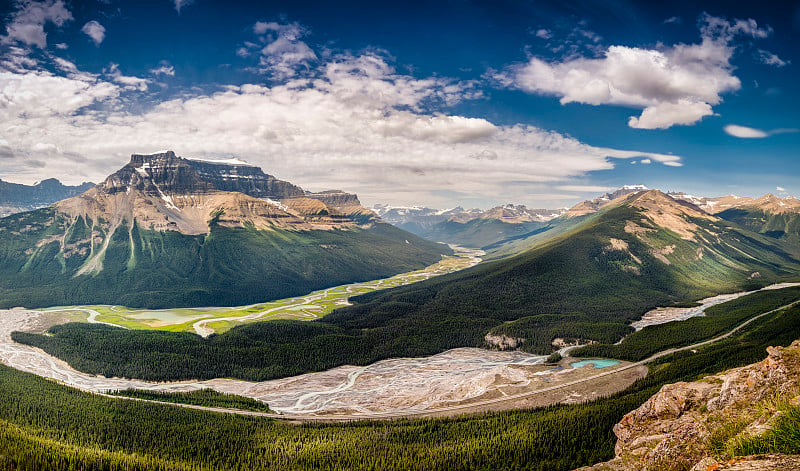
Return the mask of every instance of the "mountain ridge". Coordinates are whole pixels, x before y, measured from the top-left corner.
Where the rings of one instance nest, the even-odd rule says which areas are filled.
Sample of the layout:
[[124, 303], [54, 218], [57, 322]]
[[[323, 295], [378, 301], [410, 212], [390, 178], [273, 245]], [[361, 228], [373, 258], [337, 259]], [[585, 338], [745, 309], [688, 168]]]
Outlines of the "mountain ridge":
[[0, 179], [0, 218], [13, 214], [47, 206], [62, 199], [77, 195], [91, 188], [95, 183], [85, 182], [80, 185], [72, 186], [64, 185], [58, 180], [54, 178], [49, 178], [31, 185], [7, 182]]

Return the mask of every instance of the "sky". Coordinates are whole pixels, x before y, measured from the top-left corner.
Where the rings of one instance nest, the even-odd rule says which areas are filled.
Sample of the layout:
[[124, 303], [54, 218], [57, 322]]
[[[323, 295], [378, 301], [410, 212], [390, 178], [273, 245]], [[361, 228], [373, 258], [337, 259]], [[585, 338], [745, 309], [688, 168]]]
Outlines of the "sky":
[[564, 207], [629, 183], [699, 195], [800, 195], [800, 55], [800, 1], [732, 2], [527, 1], [469, 1], [390, 2], [153, 0], [0, 0], [0, 179], [29, 184], [52, 176], [70, 184], [101, 180], [127, 163], [131, 154], [169, 149], [184, 157], [202, 159], [238, 158], [311, 191], [338, 189], [357, 193], [364, 204], [483, 207], [512, 202], [538, 208]]

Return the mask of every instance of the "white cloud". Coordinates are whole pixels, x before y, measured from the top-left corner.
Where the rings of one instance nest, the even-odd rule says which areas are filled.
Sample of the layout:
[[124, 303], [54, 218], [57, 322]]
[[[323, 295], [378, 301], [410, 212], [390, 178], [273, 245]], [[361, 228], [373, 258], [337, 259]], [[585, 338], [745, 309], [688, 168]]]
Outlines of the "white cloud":
[[2, 69], [14, 72], [23, 73], [30, 69], [35, 68], [40, 64], [35, 58], [29, 56], [29, 51], [24, 48], [15, 46], [10, 46], [5, 54], [0, 57], [0, 65]]
[[66, 22], [73, 19], [72, 14], [67, 10], [63, 0], [56, 0], [34, 1], [28, 0], [18, 2], [18, 10], [12, 15], [11, 20], [6, 27], [7, 36], [2, 37], [3, 42], [16, 41], [41, 48], [46, 48], [47, 36], [44, 30], [44, 24], [52, 23], [60, 27]]
[[105, 27], [95, 20], [91, 20], [82, 27], [81, 31], [91, 38], [97, 47], [102, 43], [105, 37], [105, 33], [106, 31]]
[[118, 96], [119, 92], [117, 87], [109, 83], [80, 80], [57, 76], [43, 72], [31, 72], [20, 74], [0, 71], [0, 88], [3, 92], [0, 96], [0, 119], [6, 126], [2, 132], [10, 132], [8, 126], [22, 126], [24, 131], [36, 128], [45, 121], [55, 118], [57, 120], [71, 116], [79, 110], [93, 103]]
[[732, 136], [742, 138], [765, 138], [774, 135], [780, 134], [795, 133], [800, 131], [795, 128], [780, 128], [767, 131], [755, 128], [737, 125], [735, 124], [725, 125], [723, 129], [726, 133]]
[[748, 127], [732, 124], [727, 125], [723, 128], [726, 133], [732, 136], [742, 138], [764, 138], [770, 135], [766, 132], [759, 129]]
[[682, 23], [682, 19], [677, 16], [673, 16], [663, 21], [664, 24], [678, 24]]
[[127, 76], [123, 75], [119, 68], [119, 65], [115, 63], [111, 63], [107, 69], [103, 70], [111, 79], [113, 81], [119, 84], [124, 85], [125, 89], [130, 90], [146, 91], [150, 82], [150, 80], [133, 76]]
[[644, 109], [639, 117], [631, 116], [628, 122], [629, 127], [640, 129], [665, 129], [675, 125], [691, 125], [703, 118], [713, 114], [711, 106], [707, 103], [681, 99], [676, 103], [664, 102], [653, 106], [649, 106]]
[[785, 192], [786, 191], [784, 187], [778, 186], [776, 187], [776, 191], [783, 192]]
[[275, 22], [263, 22], [259, 21], [254, 24], [253, 28], [253, 32], [257, 35], [263, 35], [270, 31], [280, 31], [283, 26]]
[[150, 73], [154, 75], [159, 75], [174, 76], [175, 74], [174, 67], [166, 63], [162, 63], [160, 67], [152, 69], [150, 69]]
[[194, 3], [194, 0], [171, 0], [174, 5], [176, 11], [180, 14], [182, 8], [186, 6], [188, 6]]
[[253, 32], [258, 36], [259, 42], [247, 42], [236, 50], [236, 55], [245, 58], [255, 55], [259, 58], [259, 71], [266, 74], [270, 74], [276, 81], [296, 76], [300, 70], [310, 70], [311, 64], [317, 60], [317, 55], [301, 38], [308, 34], [307, 30], [297, 23], [283, 24], [275, 22], [259, 22], [253, 24]]
[[652, 160], [650, 159], [643, 159], [639, 162], [642, 164], [651, 164], [652, 162]]
[[65, 43], [59, 43], [55, 44], [55, 47], [60, 50], [64, 50], [68, 49], [69, 46]]
[[758, 52], [760, 61], [764, 64], [773, 66], [778, 67], [783, 67], [791, 63], [790, 61], [785, 61], [775, 54], [765, 50], [759, 49]]
[[757, 38], [766, 37], [772, 30], [768, 28], [759, 28], [755, 20], [736, 20], [732, 22], [706, 15], [701, 30], [702, 41], [698, 44], [679, 44], [669, 47], [661, 46], [657, 50], [623, 46], [609, 46], [601, 58], [572, 57], [560, 62], [548, 62], [534, 56], [526, 63], [510, 67], [494, 77], [503, 85], [538, 94], [558, 96], [562, 104], [574, 102], [595, 105], [611, 104], [642, 108], [641, 116], [629, 118], [628, 126], [644, 129], [662, 129], [677, 125], [690, 125], [713, 113], [712, 107], [722, 101], [721, 95], [741, 88], [741, 81], [734, 75], [730, 60], [734, 50], [731, 43], [735, 35], [745, 35]]
[[553, 36], [552, 35], [551, 31], [547, 29], [541, 28], [542, 29], [538, 29], [535, 33], [535, 36], [542, 39], [549, 39]]

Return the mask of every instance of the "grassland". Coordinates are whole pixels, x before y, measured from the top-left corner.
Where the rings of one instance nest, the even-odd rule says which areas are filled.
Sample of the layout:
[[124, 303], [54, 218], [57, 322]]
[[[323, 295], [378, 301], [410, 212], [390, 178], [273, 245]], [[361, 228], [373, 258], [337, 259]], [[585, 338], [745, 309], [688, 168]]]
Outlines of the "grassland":
[[96, 305], [56, 307], [46, 311], [57, 313], [72, 314], [87, 313], [89, 322], [115, 325], [131, 329], [159, 330], [177, 332], [195, 332], [203, 336], [225, 332], [236, 326], [252, 322], [274, 320], [313, 320], [324, 316], [337, 308], [348, 306], [350, 297], [384, 289], [402, 286], [466, 268], [480, 262], [476, 251], [460, 250], [456, 256], [449, 256], [426, 268], [372, 281], [342, 285], [312, 292], [306, 295], [238, 307], [196, 307], [168, 309], [134, 309], [112, 305]]

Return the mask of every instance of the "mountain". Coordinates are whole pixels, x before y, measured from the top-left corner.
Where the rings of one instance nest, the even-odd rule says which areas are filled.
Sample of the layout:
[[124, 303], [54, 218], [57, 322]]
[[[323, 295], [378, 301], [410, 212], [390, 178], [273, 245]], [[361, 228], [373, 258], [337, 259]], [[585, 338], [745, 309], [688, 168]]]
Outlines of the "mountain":
[[436, 263], [449, 250], [382, 222], [374, 213], [362, 207], [355, 195], [337, 191], [313, 193], [264, 173], [261, 169], [236, 161], [199, 161], [180, 158], [170, 151], [147, 155], [134, 154], [128, 164], [82, 194], [59, 202], [49, 207], [0, 219], [0, 306], [38, 306], [99, 303], [149, 307], [213, 305], [239, 305], [305, 293], [328, 286], [383, 277]]
[[465, 210], [460, 207], [447, 210], [438, 210], [421, 207], [393, 207], [386, 205], [377, 205], [373, 208], [380, 217], [390, 223], [427, 239], [471, 247], [482, 248], [505, 240], [523, 237], [544, 227], [547, 222], [561, 215], [564, 210], [530, 209], [523, 205], [508, 204], [486, 210], [474, 209]]
[[[797, 449], [797, 428], [800, 423], [799, 391], [800, 383], [800, 340], [787, 347], [767, 347], [768, 357], [762, 361], [695, 381], [668, 384], [638, 408], [625, 415], [614, 428], [617, 439], [615, 459], [579, 470], [581, 471], [632, 471], [644, 469], [741, 470], [800, 470], [800, 456], [775, 454]], [[738, 458], [728, 459], [731, 454]]]
[[66, 186], [56, 179], [50, 178], [30, 186], [26, 185], [7, 182], [0, 180], [0, 218], [13, 214], [47, 206], [57, 201], [77, 195], [91, 188], [95, 184], [88, 182], [75, 186]]
[[395, 344], [395, 354], [409, 355], [431, 354], [446, 348], [481, 345], [487, 336], [516, 338], [524, 350], [549, 354], [554, 338], [590, 340], [616, 339], [628, 332], [628, 324], [650, 309], [698, 299], [723, 292], [731, 292], [797, 276], [800, 260], [797, 248], [752, 232], [703, 211], [694, 205], [676, 200], [657, 190], [634, 192], [614, 200], [595, 213], [580, 217], [567, 231], [546, 239], [521, 254], [480, 265], [468, 270], [400, 288], [353, 298], [354, 306], [338, 310], [326, 317], [326, 322], [351, 329], [370, 327], [373, 335], [385, 335], [383, 346]]
[[800, 200], [792, 196], [781, 198], [771, 194], [767, 194], [758, 198], [742, 197], [731, 195], [715, 198], [697, 197], [680, 193], [673, 193], [673, 197], [692, 202], [705, 210], [722, 218], [736, 223], [752, 231], [771, 237], [790, 241], [794, 243], [800, 243]]

